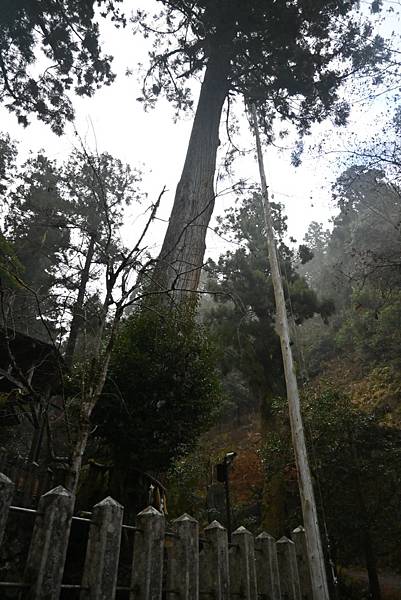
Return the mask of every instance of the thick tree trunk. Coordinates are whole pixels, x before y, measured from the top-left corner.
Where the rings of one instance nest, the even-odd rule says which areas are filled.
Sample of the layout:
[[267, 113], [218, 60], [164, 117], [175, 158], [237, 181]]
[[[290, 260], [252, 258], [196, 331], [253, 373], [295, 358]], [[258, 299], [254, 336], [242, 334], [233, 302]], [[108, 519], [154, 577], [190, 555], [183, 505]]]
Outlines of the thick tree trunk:
[[182, 174], [177, 187], [174, 203], [167, 231], [154, 273], [154, 281], [158, 289], [177, 290], [176, 294], [177, 298], [188, 297], [191, 291], [197, 290], [204, 257], [206, 233], [213, 210], [215, 198], [214, 191], [214, 179], [217, 150], [219, 143], [219, 128], [223, 104], [228, 92], [228, 78], [230, 67], [229, 45], [222, 44], [211, 56], [206, 68]]
[[376, 556], [374, 551], [369, 529], [367, 527], [363, 533], [363, 539], [365, 559], [367, 571], [368, 572], [369, 588], [372, 600], [381, 600], [381, 592], [379, 579], [377, 569], [377, 565]]
[[73, 309], [73, 316], [71, 324], [69, 337], [67, 343], [64, 359], [68, 368], [72, 366], [73, 359], [79, 332], [83, 321], [83, 304], [84, 304], [86, 288], [89, 280], [90, 270], [94, 254], [96, 234], [91, 234], [84, 267], [81, 276], [77, 299]]
[[358, 509], [363, 522], [362, 531], [362, 536], [363, 550], [365, 558], [365, 562], [368, 575], [369, 589], [372, 600], [381, 600], [381, 591], [377, 568], [377, 561], [372, 540], [370, 531], [368, 511], [366, 506], [362, 483], [360, 472], [361, 470], [359, 458], [355, 444], [352, 438], [352, 434], [349, 434], [350, 442], [354, 463], [356, 467], [355, 478], [356, 488], [359, 506]]

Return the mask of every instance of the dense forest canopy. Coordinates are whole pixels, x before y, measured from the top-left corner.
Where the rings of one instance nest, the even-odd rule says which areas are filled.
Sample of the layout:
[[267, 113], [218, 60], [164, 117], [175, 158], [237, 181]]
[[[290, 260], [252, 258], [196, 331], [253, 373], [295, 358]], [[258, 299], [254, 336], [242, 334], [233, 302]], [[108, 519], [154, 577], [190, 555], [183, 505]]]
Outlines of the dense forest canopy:
[[338, 316], [333, 319], [329, 335], [323, 337], [332, 339], [330, 343], [333, 350], [337, 342], [352, 355], [368, 363], [382, 363], [388, 361], [397, 365], [398, 347], [397, 337], [399, 280], [400, 214], [400, 191], [398, 185], [387, 178], [382, 170], [370, 169], [362, 165], [355, 165], [344, 172], [335, 184], [334, 190], [339, 212], [333, 220], [332, 232], [325, 231], [316, 223], [312, 224], [305, 239], [314, 253], [313, 259], [301, 268], [308, 282], [322, 294], [328, 294], [335, 303]]
[[[166, 0], [155, 24], [147, 25], [145, 12], [140, 10], [135, 19], [147, 35], [155, 37], [155, 49], [151, 55], [151, 64], [145, 80], [145, 101], [154, 103], [159, 93], [165, 94], [179, 109], [191, 102], [186, 81], [204, 69], [211, 69], [217, 59], [223, 64], [216, 84], [226, 88], [226, 93], [238, 94], [257, 103], [268, 127], [276, 116], [296, 121], [301, 130], [307, 129], [314, 120], [325, 118], [332, 109], [341, 122], [349, 111], [338, 95], [338, 87], [351, 72], [369, 70], [372, 60], [383, 60], [385, 56], [383, 40], [377, 35], [366, 17], [362, 19], [355, 11], [358, 2], [272, 2], [263, 0], [249, 4], [239, 0], [235, 2], [172, 2]], [[371, 10], [380, 10], [380, 5], [375, 5]]]
[[[216, 517], [228, 526], [226, 499], [214, 467], [238, 453], [226, 474], [232, 484], [232, 516], [234, 525], [246, 524], [255, 534], [265, 528], [275, 535], [289, 534], [301, 519], [300, 487], [286, 399], [282, 320], [289, 323], [288, 355], [294, 356], [320, 528], [334, 597], [344, 599], [367, 597], [355, 581], [357, 569], [366, 568], [370, 598], [382, 600], [382, 571], [396, 577], [400, 570], [397, 513], [400, 509], [401, 353], [400, 235], [401, 229], [399, 70], [399, 43], [395, 34], [386, 39], [386, 31], [398, 17], [389, 2], [245, 0], [161, 0], [149, 2], [6, 1], [0, 19], [0, 110], [23, 126], [19, 131], [52, 131], [60, 137], [55, 150], [43, 139], [19, 143], [5, 125], [0, 137], [0, 446], [5, 446], [12, 464], [57, 473], [58, 481], [77, 496], [77, 508], [87, 510], [108, 494], [125, 505], [130, 520], [149, 498], [149, 480], [168, 493], [172, 519], [185, 511], [193, 514], [203, 526]], [[168, 190], [157, 170], [147, 174], [147, 164], [133, 166], [134, 151], [145, 147], [144, 128], [131, 134], [129, 114], [123, 131], [115, 129], [113, 152], [95, 132], [101, 121], [114, 123], [128, 86], [134, 111], [161, 111], [173, 104], [177, 117], [195, 111], [185, 161], [168, 222]], [[306, 136], [305, 157], [316, 171], [324, 160], [331, 177], [310, 195], [292, 187], [291, 202], [281, 201], [296, 168], [307, 176], [299, 156]], [[121, 104], [108, 103], [90, 124], [96, 142], [91, 144], [73, 114], [82, 114], [82, 101], [121, 84]], [[267, 193], [255, 178], [254, 142], [249, 131], [252, 103], [269, 160], [267, 179], [281, 183]], [[293, 232], [295, 219], [304, 223], [323, 187], [330, 198], [321, 214], [317, 209], [303, 238]], [[373, 107], [379, 119], [350, 140], [346, 122], [364, 123], [360, 113]], [[111, 50], [119, 36], [128, 43], [113, 72]], [[178, 169], [178, 146], [172, 135], [164, 161]], [[215, 171], [222, 146], [229, 147], [224, 173]], [[276, 280], [269, 226], [271, 216], [278, 261]], [[282, 286], [284, 319], [277, 318], [277, 286]], [[155, 153], [166, 142], [163, 128], [152, 141]], [[218, 241], [204, 260], [207, 231]], [[149, 60], [139, 68], [126, 63], [146, 54]], [[333, 138], [341, 141], [342, 154], [329, 150]], [[221, 200], [218, 217], [211, 221], [216, 199]], [[200, 93], [196, 109], [192, 95], [198, 86]], [[139, 92], [131, 77], [132, 71], [141, 83]], [[330, 132], [323, 144], [316, 132]], [[73, 141], [62, 134], [74, 131]]]
[[[226, 348], [222, 368], [229, 382], [235, 372], [239, 371], [252, 391], [255, 406], [264, 401], [268, 404], [272, 397], [283, 391], [280, 348], [275, 322], [275, 307], [270, 268], [267, 256], [266, 229], [264, 223], [261, 196], [255, 193], [228, 211], [219, 222], [219, 230], [226, 238], [231, 237], [238, 245], [237, 249], [220, 256], [218, 262], [210, 261], [207, 266], [207, 288], [216, 293], [213, 303], [205, 307], [204, 318]], [[282, 271], [285, 278], [287, 300], [291, 305], [291, 312], [294, 322], [298, 324], [318, 313], [326, 320], [333, 310], [332, 302], [323, 299], [319, 301], [316, 294], [296, 271], [297, 255], [283, 242], [287, 227], [282, 205], [273, 204], [275, 231], [281, 243], [278, 247]]]

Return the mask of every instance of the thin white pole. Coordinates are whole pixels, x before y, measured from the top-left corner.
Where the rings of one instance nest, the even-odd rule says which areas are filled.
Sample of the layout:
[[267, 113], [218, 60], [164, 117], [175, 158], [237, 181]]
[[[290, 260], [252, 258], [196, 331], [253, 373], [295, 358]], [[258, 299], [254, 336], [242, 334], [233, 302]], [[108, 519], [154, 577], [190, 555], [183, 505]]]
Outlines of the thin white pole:
[[313, 600], [329, 600], [326, 571], [319, 527], [315, 500], [306, 447], [300, 404], [299, 392], [290, 342], [289, 327], [282, 282], [280, 272], [272, 223], [271, 208], [266, 180], [256, 109], [254, 105], [251, 106], [252, 123], [255, 137], [262, 192], [262, 200], [266, 227], [269, 259], [275, 298], [276, 308], [277, 327], [279, 331], [284, 368], [292, 436], [295, 458], [297, 467], [299, 488], [302, 508], [313, 594]]

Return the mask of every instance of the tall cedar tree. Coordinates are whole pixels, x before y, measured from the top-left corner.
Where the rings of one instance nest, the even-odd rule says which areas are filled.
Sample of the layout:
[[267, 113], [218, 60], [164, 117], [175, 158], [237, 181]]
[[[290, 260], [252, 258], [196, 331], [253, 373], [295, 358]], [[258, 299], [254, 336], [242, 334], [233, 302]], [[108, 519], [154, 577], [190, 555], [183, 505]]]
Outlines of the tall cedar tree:
[[[220, 364], [225, 386], [229, 391], [234, 390], [233, 403], [244, 401], [235, 383], [235, 375], [240, 375], [241, 386], [246, 383], [250, 391], [247, 401], [259, 407], [263, 403], [269, 415], [272, 398], [283, 392], [283, 378], [281, 352], [274, 319], [275, 307], [270, 264], [267, 260], [266, 230], [261, 198], [257, 193], [243, 200], [241, 204], [228, 209], [223, 217], [218, 218], [218, 233], [236, 243], [236, 249], [221, 255], [216, 263], [210, 259], [206, 268], [209, 278], [207, 287], [216, 293], [203, 310], [204, 319], [212, 329], [222, 348]], [[286, 281], [285, 292], [294, 320], [294, 327], [316, 314], [320, 314], [325, 321], [335, 308], [329, 300], [319, 300], [304, 278], [299, 276], [294, 267], [296, 258], [295, 253], [284, 243], [283, 238], [287, 230], [286, 217], [280, 204], [272, 203], [272, 211], [275, 233], [279, 240], [278, 249], [281, 269]]]
[[[12, 286], [9, 290], [7, 285], [2, 286], [2, 311], [5, 310], [5, 297], [10, 325], [27, 334], [49, 341], [49, 333], [57, 324], [57, 303], [54, 298], [53, 289], [61, 280], [62, 256], [68, 249], [71, 242], [70, 231], [66, 225], [70, 211], [69, 204], [60, 192], [58, 182], [59, 174], [57, 164], [42, 154], [31, 157], [22, 165], [21, 169], [13, 173], [13, 180], [3, 194], [3, 200], [6, 207], [4, 222], [4, 237], [11, 244], [16, 257], [22, 266], [22, 271], [19, 275], [25, 285]], [[42, 321], [40, 315], [46, 320], [46, 328]], [[1, 319], [5, 319], [4, 312]]]
[[[64, 164], [58, 164], [41, 153], [28, 159], [18, 171], [9, 165], [16, 152], [14, 144], [5, 136], [0, 137], [0, 151], [4, 150], [4, 159], [0, 167], [0, 191], [4, 188], [3, 196], [6, 207], [4, 225], [5, 240], [12, 244], [15, 254], [23, 268], [21, 278], [27, 287], [9, 290], [13, 324], [23, 331], [47, 339], [48, 333], [39, 317], [39, 313], [45, 318], [48, 326], [52, 322], [58, 333], [66, 310], [72, 312], [69, 335], [65, 350], [65, 362], [71, 365], [79, 334], [88, 333], [84, 319], [97, 316], [98, 306], [92, 297], [91, 308], [84, 306], [88, 299], [89, 283], [97, 284], [102, 270], [124, 251], [119, 234], [124, 208], [133, 200], [139, 200], [141, 195], [137, 188], [142, 174], [106, 152], [93, 156], [84, 151], [75, 150]], [[92, 285], [91, 294], [97, 288]]]
[[[99, 41], [99, 28], [94, 18], [94, 0], [2, 0], [0, 15], [0, 100], [11, 112], [15, 113], [20, 123], [27, 126], [29, 114], [35, 114], [41, 120], [51, 125], [54, 132], [61, 134], [66, 120], [72, 120], [74, 113], [72, 105], [65, 93], [73, 89], [76, 94], [90, 96], [100, 85], [112, 83], [114, 76], [110, 68], [111, 56], [102, 56]], [[117, 5], [119, 1], [96, 0], [102, 16], [110, 15], [116, 25], [125, 25], [124, 17], [119, 13]]]
[[[144, 100], [152, 105], [161, 91], [180, 109], [191, 105], [188, 80], [204, 72], [201, 90], [181, 179], [178, 184], [169, 225], [160, 254], [154, 280], [158, 286], [184, 290], [197, 290], [205, 248], [205, 238], [215, 199], [214, 180], [221, 114], [226, 98], [238, 95], [256, 103], [264, 123], [270, 128], [273, 120], [277, 116], [296, 124], [300, 133], [305, 133], [313, 122], [318, 122], [332, 115], [336, 124], [345, 123], [349, 110], [348, 104], [339, 98], [338, 91], [344, 79], [354, 71], [362, 71], [384, 55], [382, 39], [374, 35], [367, 19], [361, 20], [354, 11], [358, 4], [357, 0], [226, 0], [160, 0], [164, 6], [159, 15], [149, 18], [149, 26], [146, 11], [137, 11], [136, 20], [148, 35], [154, 36], [154, 50], [150, 53], [151, 64], [144, 82]], [[380, 10], [380, 4], [376, 2], [371, 10]]]

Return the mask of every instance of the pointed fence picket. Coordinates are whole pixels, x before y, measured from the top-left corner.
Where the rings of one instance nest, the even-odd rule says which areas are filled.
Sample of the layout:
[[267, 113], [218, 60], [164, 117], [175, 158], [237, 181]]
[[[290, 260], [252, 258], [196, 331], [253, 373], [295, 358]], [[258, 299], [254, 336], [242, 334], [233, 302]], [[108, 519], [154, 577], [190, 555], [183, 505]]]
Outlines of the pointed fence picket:
[[272, 536], [265, 532], [257, 536], [255, 542], [257, 578], [257, 584], [259, 595], [263, 598], [270, 600], [281, 600], [281, 592], [278, 565], [276, 542]]
[[[186, 514], [175, 520], [167, 531], [164, 516], [151, 506], [138, 514], [136, 526], [123, 524], [123, 507], [110, 497], [95, 505], [89, 519], [73, 516], [74, 497], [61, 485], [43, 495], [36, 510], [12, 506], [13, 483], [0, 472], [0, 545], [7, 539], [6, 524], [10, 512], [30, 514], [34, 520], [33, 528], [23, 581], [0, 581], [0, 597], [5, 597], [2, 590], [19, 590], [19, 600], [59, 600], [63, 590], [74, 590], [81, 600], [115, 600], [117, 591], [124, 591], [129, 600], [187, 600], [283, 600], [309, 600], [308, 562], [305, 554], [304, 531], [302, 527], [294, 531], [295, 542], [283, 537], [277, 542], [267, 532], [255, 537], [242, 526], [233, 533], [229, 544], [226, 528], [216, 521], [207, 526], [200, 538], [198, 521]], [[88, 526], [86, 552], [80, 585], [64, 582], [64, 570], [71, 526], [75, 521], [85, 522]], [[133, 559], [129, 586], [119, 585], [118, 578], [121, 537], [125, 528], [133, 534]]]

